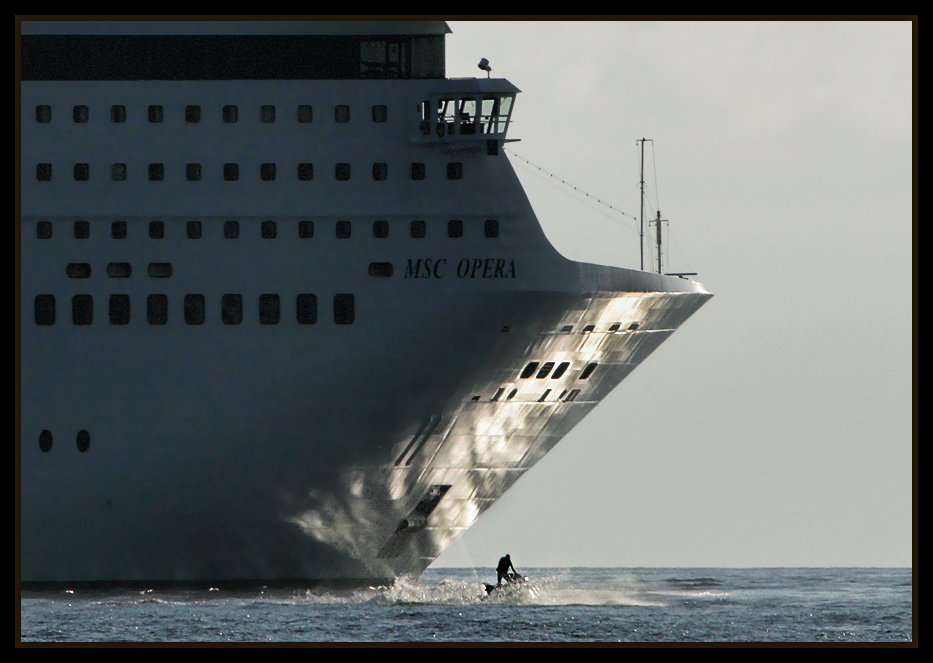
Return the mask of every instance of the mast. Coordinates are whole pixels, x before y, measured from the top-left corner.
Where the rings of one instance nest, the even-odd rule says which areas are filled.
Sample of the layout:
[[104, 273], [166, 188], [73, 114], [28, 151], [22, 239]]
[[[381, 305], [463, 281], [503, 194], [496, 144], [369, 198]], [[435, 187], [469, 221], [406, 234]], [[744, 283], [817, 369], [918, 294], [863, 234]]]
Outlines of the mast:
[[635, 142], [641, 142], [641, 164], [640, 175], [641, 197], [641, 205], [639, 221], [639, 225], [640, 229], [639, 233], [640, 237], [640, 269], [644, 272], [644, 145], [645, 141], [653, 141], [653, 139], [647, 139], [643, 137]]

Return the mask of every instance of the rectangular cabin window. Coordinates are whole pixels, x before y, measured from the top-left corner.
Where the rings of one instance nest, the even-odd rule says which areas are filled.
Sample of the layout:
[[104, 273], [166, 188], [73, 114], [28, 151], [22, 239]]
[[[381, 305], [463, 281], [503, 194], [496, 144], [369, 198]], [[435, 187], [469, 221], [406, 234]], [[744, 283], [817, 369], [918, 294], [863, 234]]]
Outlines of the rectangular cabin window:
[[298, 163], [298, 179], [301, 181], [308, 181], [313, 179], [313, 163]]
[[52, 235], [52, 222], [46, 221], [39, 221], [36, 226], [37, 236], [38, 239], [51, 239]]
[[148, 265], [147, 271], [149, 278], [170, 278], [173, 273], [173, 267], [171, 263], [161, 262], [153, 262]]
[[126, 164], [122, 163], [115, 163], [111, 165], [111, 177], [112, 181], [125, 181], [126, 177], [127, 169]]
[[335, 108], [335, 122], [340, 123], [348, 123], [350, 120], [350, 105], [336, 105]]
[[238, 294], [226, 294], [222, 296], [221, 307], [222, 324], [227, 325], [238, 325], [242, 323], [242, 315], [243, 311], [242, 300], [242, 295]]
[[259, 300], [259, 314], [260, 324], [265, 325], [274, 325], [279, 324], [280, 318], [280, 299], [278, 294], [261, 294]]
[[297, 323], [305, 325], [316, 324], [318, 307], [317, 298], [316, 294], [304, 293], [298, 295], [296, 299], [296, 311]]
[[425, 163], [411, 163], [411, 179], [418, 181], [425, 179]]
[[224, 234], [224, 239], [235, 239], [239, 237], [239, 225], [238, 221], [225, 221], [223, 226]]
[[148, 108], [148, 121], [151, 123], [162, 123], [164, 118], [163, 106], [159, 105], [150, 105]]
[[299, 123], [311, 123], [313, 119], [312, 106], [310, 105], [299, 105], [297, 111], [297, 118]]
[[168, 307], [167, 296], [164, 294], [150, 294], [147, 298], [147, 320], [149, 325], [166, 325], [168, 318]]
[[149, 222], [149, 237], [153, 239], [164, 239], [165, 227], [164, 221], [157, 220]]
[[148, 167], [148, 179], [151, 181], [164, 181], [164, 164], [160, 163], [150, 163]]
[[335, 227], [335, 234], [338, 239], [346, 239], [351, 237], [352, 226], [350, 221], [343, 220], [336, 222]]
[[447, 163], [447, 178], [450, 180], [461, 180], [463, 176], [463, 172], [462, 163], [458, 162]]
[[51, 107], [48, 105], [37, 105], [36, 108], [36, 123], [51, 123]]
[[89, 114], [88, 105], [74, 105], [73, 108], [73, 121], [76, 123], [88, 123]]
[[66, 267], [66, 275], [70, 278], [89, 278], [91, 275], [91, 266], [87, 263], [69, 263]]
[[202, 227], [200, 221], [189, 221], [186, 228], [187, 234], [188, 239], [200, 239], [202, 236]]
[[373, 180], [378, 181], [383, 181], [387, 179], [387, 163], [374, 163], [372, 169]]
[[90, 234], [90, 229], [89, 222], [84, 220], [74, 221], [74, 237], [77, 239], [85, 239], [89, 238]]
[[261, 123], [275, 123], [275, 109], [274, 105], [261, 105]]
[[303, 220], [299, 222], [299, 238], [304, 239], [309, 239], [314, 237], [314, 222], [310, 220]]
[[378, 220], [373, 222], [373, 234], [374, 238], [387, 238], [389, 233], [389, 223], [385, 220]]
[[109, 278], [129, 278], [132, 274], [131, 264], [126, 262], [112, 262], [107, 265], [106, 271]]
[[421, 220], [415, 220], [411, 222], [410, 229], [410, 233], [412, 238], [424, 238], [426, 235], [426, 225], [425, 221]]
[[222, 110], [223, 122], [226, 123], [238, 123], [238, 106], [234, 105], [225, 105]]
[[74, 165], [73, 173], [75, 181], [88, 181], [89, 177], [89, 164], [85, 163], [79, 163]]
[[201, 118], [201, 109], [199, 105], [187, 105], [185, 109], [185, 121], [188, 123], [199, 123]]
[[48, 163], [41, 163], [36, 165], [36, 179], [39, 181], [50, 181], [52, 177], [52, 164]]
[[225, 181], [238, 181], [238, 164], [234, 163], [225, 163], [223, 167], [223, 175]]
[[276, 165], [273, 163], [261, 163], [260, 174], [261, 180], [266, 181], [274, 181], [276, 177]]
[[261, 227], [261, 239], [274, 239], [277, 235], [277, 226], [276, 222], [271, 220], [267, 220], [262, 222]]
[[112, 294], [109, 299], [109, 320], [111, 325], [128, 325], [130, 321], [130, 298], [128, 294]]
[[91, 295], [86, 294], [72, 296], [72, 320], [74, 325], [91, 325], [93, 321], [93, 299]]
[[337, 163], [335, 169], [335, 174], [336, 180], [341, 181], [346, 181], [350, 179], [351, 169], [349, 163]]
[[444, 43], [444, 37], [440, 35], [419, 37], [411, 37], [411, 79], [420, 79], [436, 78], [441, 79], [445, 78]]
[[372, 262], [369, 266], [368, 271], [369, 275], [375, 277], [391, 277], [394, 272], [394, 268], [392, 262]]
[[201, 181], [201, 164], [195, 163], [187, 163], [186, 166], [186, 179], [189, 181]]
[[387, 105], [373, 105], [372, 110], [372, 118], [374, 123], [383, 123], [387, 121]]
[[490, 219], [485, 221], [484, 226], [484, 236], [487, 238], [497, 238], [499, 235], [499, 227], [498, 220]]
[[336, 324], [353, 324], [355, 320], [355, 299], [353, 294], [338, 294], [334, 296], [333, 304], [334, 312], [334, 320]]
[[45, 326], [54, 325], [56, 317], [55, 296], [50, 294], [35, 295], [34, 304], [34, 317], [36, 325]]
[[463, 235], [463, 224], [462, 220], [450, 220], [448, 223], [448, 237], [453, 238], [461, 238]]
[[112, 105], [110, 111], [110, 118], [112, 123], [126, 123], [126, 107], [122, 105]]
[[191, 325], [202, 325], [205, 320], [205, 298], [203, 294], [187, 294], [184, 299], [184, 315], [186, 324]]

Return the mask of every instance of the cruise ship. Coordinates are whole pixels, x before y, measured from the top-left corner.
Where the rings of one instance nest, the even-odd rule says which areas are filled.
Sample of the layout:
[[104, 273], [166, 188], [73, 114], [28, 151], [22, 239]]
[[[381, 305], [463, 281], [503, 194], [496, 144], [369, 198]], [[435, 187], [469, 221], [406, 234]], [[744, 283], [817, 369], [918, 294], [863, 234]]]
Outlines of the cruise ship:
[[688, 278], [570, 261], [549, 244], [504, 150], [519, 88], [497, 77], [446, 78], [445, 22], [50, 22], [21, 23], [21, 404], [20, 579], [23, 587], [370, 583], [419, 574], [712, 295]]

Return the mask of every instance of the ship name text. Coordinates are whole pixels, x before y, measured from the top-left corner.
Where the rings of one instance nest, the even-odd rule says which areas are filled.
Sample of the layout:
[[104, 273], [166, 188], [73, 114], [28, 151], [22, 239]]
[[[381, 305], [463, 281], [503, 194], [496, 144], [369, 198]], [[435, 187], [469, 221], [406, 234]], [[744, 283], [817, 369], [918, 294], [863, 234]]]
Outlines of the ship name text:
[[433, 278], [438, 279], [447, 277], [455, 274], [459, 279], [474, 278], [516, 278], [515, 259], [493, 258], [463, 258], [454, 267], [452, 262], [445, 258], [436, 259], [428, 258], [414, 260], [409, 257], [405, 273], [405, 278]]

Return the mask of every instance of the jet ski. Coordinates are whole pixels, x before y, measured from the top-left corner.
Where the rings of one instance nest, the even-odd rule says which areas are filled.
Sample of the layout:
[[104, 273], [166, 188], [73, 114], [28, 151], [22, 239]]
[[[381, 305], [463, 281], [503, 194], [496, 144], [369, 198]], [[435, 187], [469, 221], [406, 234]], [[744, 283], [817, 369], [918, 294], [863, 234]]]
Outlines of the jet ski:
[[507, 582], [503, 585], [489, 584], [484, 583], [484, 586], [487, 596], [491, 595], [495, 592], [500, 592], [519, 588], [524, 583], [529, 582], [529, 578], [515, 573], [508, 573], [505, 578]]

